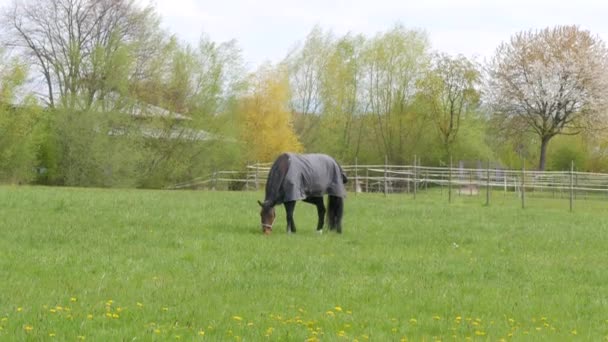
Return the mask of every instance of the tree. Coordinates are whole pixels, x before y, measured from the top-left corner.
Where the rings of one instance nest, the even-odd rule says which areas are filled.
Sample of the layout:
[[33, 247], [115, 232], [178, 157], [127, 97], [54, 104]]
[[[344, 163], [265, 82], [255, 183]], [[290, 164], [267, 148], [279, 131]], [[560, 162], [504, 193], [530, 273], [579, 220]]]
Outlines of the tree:
[[250, 92], [242, 101], [240, 111], [242, 116], [239, 121], [242, 131], [242, 140], [248, 152], [248, 160], [270, 161], [283, 151], [301, 152], [302, 147], [293, 129], [291, 114], [289, 110], [289, 86], [287, 73], [284, 67], [273, 67], [267, 64], [262, 66], [250, 78]]
[[547, 149], [550, 140], [557, 135], [564, 134], [575, 135], [590, 127], [597, 126], [606, 110], [608, 102], [608, 52], [604, 43], [599, 37], [592, 36], [589, 31], [582, 30], [575, 26], [559, 26], [538, 31], [521, 32], [499, 46], [494, 57], [488, 66], [488, 84], [486, 88], [487, 101], [492, 105], [494, 114], [503, 129], [509, 129], [515, 131], [530, 130], [540, 139], [540, 153], [538, 169], [544, 170], [546, 165]]
[[386, 155], [391, 160], [397, 162], [405, 162], [405, 154], [409, 135], [419, 130], [413, 127], [417, 118], [410, 115], [410, 106], [415, 98], [416, 84], [422, 76], [427, 67], [429, 58], [427, 51], [429, 47], [428, 38], [424, 32], [407, 30], [399, 25], [389, 31], [378, 35], [368, 42], [363, 52], [362, 79], [360, 98], [364, 103], [369, 112], [375, 116], [376, 121], [374, 126], [378, 149], [381, 155]]
[[142, 40], [153, 38], [149, 28], [158, 27], [158, 21], [151, 7], [140, 9], [134, 0], [15, 0], [2, 14], [2, 28], [5, 34], [5, 43], [16, 49], [36, 66], [43, 77], [46, 88], [46, 101], [51, 108], [60, 104], [64, 107], [85, 109], [91, 106], [103, 81], [108, 76], [100, 72], [94, 62], [100, 58], [100, 54], [111, 55], [120, 49], [123, 44], [133, 44], [144, 50], [153, 45], [142, 44]]
[[431, 68], [424, 79], [420, 81], [420, 93], [438, 132], [446, 158], [451, 155], [452, 146], [457, 137], [464, 115], [475, 109], [479, 102], [479, 93], [476, 88], [480, 80], [480, 73], [472, 62], [462, 56], [454, 57], [444, 54], [438, 54], [433, 57]]
[[37, 159], [36, 152], [38, 148], [38, 124], [40, 116], [40, 108], [32, 101], [31, 97], [26, 96], [24, 101], [17, 100], [17, 94], [24, 95], [21, 89], [27, 77], [27, 69], [23, 63], [15, 59], [8, 58], [4, 52], [0, 51], [0, 181], [6, 181], [14, 183], [31, 181], [35, 176], [34, 170], [37, 165]]

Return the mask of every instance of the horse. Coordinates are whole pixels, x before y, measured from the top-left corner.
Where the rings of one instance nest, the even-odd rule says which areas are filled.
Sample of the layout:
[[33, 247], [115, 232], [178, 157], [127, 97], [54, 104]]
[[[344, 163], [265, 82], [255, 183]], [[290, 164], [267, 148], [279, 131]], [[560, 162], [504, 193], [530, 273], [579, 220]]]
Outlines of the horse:
[[[260, 214], [261, 218], [262, 232], [267, 235], [271, 233], [276, 216], [274, 207], [282, 203], [285, 207], [287, 222], [287, 233], [296, 233], [296, 227], [293, 217], [296, 201], [301, 200], [316, 206], [318, 214], [317, 232], [322, 233], [326, 212], [330, 229], [342, 234], [342, 221], [346, 191], [344, 186], [348, 180], [341, 166], [330, 156], [323, 154], [306, 154], [282, 153], [274, 162], [268, 175], [265, 190], [265, 198], [263, 202], [257, 201], [261, 208]], [[324, 194], [328, 195], [328, 206], [326, 211], [324, 203]]]

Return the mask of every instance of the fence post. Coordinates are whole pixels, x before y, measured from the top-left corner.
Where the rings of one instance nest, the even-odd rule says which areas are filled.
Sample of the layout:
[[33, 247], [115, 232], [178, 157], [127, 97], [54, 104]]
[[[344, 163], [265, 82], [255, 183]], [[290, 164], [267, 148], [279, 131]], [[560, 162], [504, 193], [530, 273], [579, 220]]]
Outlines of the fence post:
[[250, 166], [249, 161], [247, 161], [247, 165], [245, 171], [245, 187], [246, 191], [249, 191], [249, 174]]
[[486, 179], [486, 206], [489, 206], [490, 204], [490, 161], [488, 158], [487, 162]]
[[255, 168], [255, 190], [257, 191], [259, 189], [258, 178], [259, 162], [260, 161], [256, 161]]
[[526, 208], [525, 207], [525, 160], [524, 158], [522, 165], [522, 174], [521, 187], [521, 191], [522, 209]]
[[570, 176], [570, 192], [569, 207], [571, 213], [573, 210], [574, 189], [574, 162], [572, 159], [571, 163]]
[[358, 157], [355, 157], [355, 182], [354, 186], [355, 196], [357, 196], [358, 188], [359, 184], [358, 179]]
[[450, 164], [448, 174], [448, 198], [450, 204], [452, 200], [452, 169], [453, 163], [452, 156], [450, 156]]
[[365, 178], [366, 178], [365, 190], [366, 188], [365, 192], [368, 193], [369, 193], [369, 181], [370, 183], [369, 174], [369, 167], [366, 167], [366, 174]]
[[417, 157], [415, 154], [414, 159], [413, 170], [413, 195], [414, 199], [416, 199], [417, 189], [416, 177], [417, 167]]
[[213, 183], [212, 190], [214, 191], [216, 190], [217, 182], [217, 171], [214, 171], [213, 174]]
[[388, 160], [387, 155], [385, 155], [384, 180], [384, 194], [386, 198], [388, 192], [387, 185], [387, 176]]

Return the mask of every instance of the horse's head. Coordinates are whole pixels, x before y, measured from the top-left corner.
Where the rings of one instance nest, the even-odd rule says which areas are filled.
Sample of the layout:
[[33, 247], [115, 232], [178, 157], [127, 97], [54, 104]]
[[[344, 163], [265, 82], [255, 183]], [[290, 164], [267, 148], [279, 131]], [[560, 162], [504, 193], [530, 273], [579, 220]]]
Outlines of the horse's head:
[[262, 203], [262, 202], [258, 201], [259, 206], [260, 205], [261, 209], [260, 213], [262, 230], [264, 234], [270, 234], [272, 231], [272, 227], [276, 217], [274, 206], [270, 203], [266, 201]]

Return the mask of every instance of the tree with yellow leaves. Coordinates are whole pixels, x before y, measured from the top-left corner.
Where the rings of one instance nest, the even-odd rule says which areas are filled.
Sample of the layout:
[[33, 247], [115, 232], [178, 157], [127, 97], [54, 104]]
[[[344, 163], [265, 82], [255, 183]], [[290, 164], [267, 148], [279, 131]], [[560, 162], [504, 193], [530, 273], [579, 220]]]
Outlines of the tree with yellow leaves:
[[279, 154], [286, 151], [301, 152], [303, 147], [293, 129], [291, 113], [288, 108], [290, 96], [287, 72], [281, 67], [273, 67], [266, 63], [250, 76], [249, 85], [249, 94], [242, 99], [240, 114], [241, 138], [245, 148], [245, 154], [249, 160], [270, 161]]

